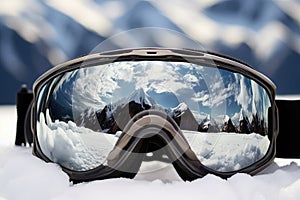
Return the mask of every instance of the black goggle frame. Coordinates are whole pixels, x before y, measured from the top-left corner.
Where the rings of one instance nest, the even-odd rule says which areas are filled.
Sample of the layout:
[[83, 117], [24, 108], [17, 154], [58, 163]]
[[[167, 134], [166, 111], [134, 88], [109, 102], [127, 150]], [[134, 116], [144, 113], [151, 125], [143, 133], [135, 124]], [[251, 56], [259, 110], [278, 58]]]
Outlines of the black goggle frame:
[[[181, 177], [185, 180], [193, 180], [204, 176], [209, 173], [225, 178], [229, 177], [239, 172], [254, 175], [266, 167], [273, 160], [275, 156], [287, 158], [300, 158], [300, 134], [298, 134], [295, 126], [297, 123], [291, 124], [300, 118], [297, 112], [300, 113], [300, 101], [289, 101], [279, 100], [275, 101], [275, 85], [266, 77], [240, 61], [222, 55], [193, 50], [175, 49], [143, 48], [145, 49], [130, 49], [100, 53], [86, 56], [66, 62], [53, 68], [44, 74], [34, 83], [33, 90], [33, 95], [27, 92], [24, 87], [18, 95], [18, 126], [16, 140], [16, 145], [26, 145], [26, 143], [33, 144], [33, 153], [38, 157], [48, 162], [52, 162], [42, 152], [36, 134], [36, 129], [35, 125], [37, 109], [38, 96], [41, 89], [48, 81], [61, 74], [66, 72], [85, 67], [123, 61], [179, 61], [197, 64], [203, 64], [239, 73], [260, 84], [267, 92], [269, 96], [271, 104], [271, 110], [269, 113], [269, 138], [271, 142], [268, 152], [262, 159], [246, 168], [232, 172], [218, 172], [201, 165], [200, 167], [195, 168], [187, 162], [183, 156], [173, 163], [176, 170]], [[101, 165], [95, 169], [81, 172], [75, 171], [62, 167], [69, 176], [71, 181], [78, 182], [120, 177], [134, 178], [135, 173], [123, 172], [110, 167]], [[280, 133], [276, 145], [276, 138], [279, 131]], [[279, 109], [280, 123], [279, 120], [277, 106], [278, 104]], [[137, 169], [140, 166], [130, 166]], [[285, 119], [289, 115], [289, 120]]]

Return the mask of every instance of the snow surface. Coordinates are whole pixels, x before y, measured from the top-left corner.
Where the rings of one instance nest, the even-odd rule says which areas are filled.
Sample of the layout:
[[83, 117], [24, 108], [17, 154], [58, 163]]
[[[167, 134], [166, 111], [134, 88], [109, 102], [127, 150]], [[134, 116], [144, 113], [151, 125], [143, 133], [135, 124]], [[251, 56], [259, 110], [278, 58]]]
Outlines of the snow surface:
[[39, 141], [41, 145], [42, 150], [45, 155], [53, 161], [59, 163], [64, 166], [73, 170], [82, 171], [92, 169], [104, 163], [108, 154], [112, 150], [118, 138], [113, 135], [109, 134], [95, 132], [91, 130], [84, 127], [77, 127], [75, 123], [70, 121], [67, 123], [58, 121], [52, 122], [49, 113], [49, 109], [46, 112], [46, 117], [42, 114], [40, 114], [40, 123], [38, 123], [37, 130]]
[[192, 182], [186, 182], [180, 181], [172, 166], [166, 166], [160, 171], [142, 174], [138, 174], [134, 180], [121, 178], [108, 180], [96, 181], [74, 185], [69, 183], [67, 175], [63, 172], [58, 165], [51, 163], [47, 163], [33, 156], [29, 147], [15, 147], [13, 144], [15, 131], [16, 115], [15, 107], [11, 106], [2, 106], [0, 109], [0, 200], [9, 199], [77, 199], [149, 199], [220, 199], [224, 200], [245, 199], [293, 199], [297, 200], [300, 199], [300, 160], [296, 159], [292, 160], [276, 159], [274, 163], [258, 175], [254, 176], [250, 176], [246, 174], [237, 174], [226, 180], [220, 178], [212, 175], [208, 175], [201, 179], [196, 180]]
[[255, 133], [247, 134], [226, 133], [222, 132], [218, 133], [200, 133], [185, 130], [183, 132], [190, 145], [192, 149], [196, 154], [198, 158], [204, 165], [217, 171], [221, 171], [225, 172], [237, 170], [248, 166], [252, 164], [263, 157], [266, 153], [268, 149], [270, 143], [266, 135], [265, 137]]

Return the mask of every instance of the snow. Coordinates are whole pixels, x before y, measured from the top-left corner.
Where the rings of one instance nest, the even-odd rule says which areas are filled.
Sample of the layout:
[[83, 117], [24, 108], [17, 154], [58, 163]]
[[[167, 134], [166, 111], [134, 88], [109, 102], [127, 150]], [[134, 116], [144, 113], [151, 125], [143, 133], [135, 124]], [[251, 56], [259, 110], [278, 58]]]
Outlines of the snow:
[[183, 102], [181, 103], [176, 107], [172, 110], [175, 110], [179, 112], [182, 112], [186, 110], [187, 110], [188, 106], [187, 108], [187, 105]]
[[199, 160], [206, 166], [215, 170], [218, 171], [226, 172], [240, 169], [248, 166], [260, 159], [265, 155], [268, 149], [270, 143], [267, 136], [262, 136], [258, 134], [254, 133], [248, 134], [224, 133], [225, 132], [217, 133], [207, 133], [195, 134], [195, 132], [189, 131], [183, 131], [185, 136]]
[[216, 124], [216, 122], [212, 117], [211, 119], [211, 115], [209, 113], [203, 121], [202, 120], [203, 128], [208, 128], [209, 124]]
[[80, 171], [92, 169], [96, 167], [105, 162], [106, 158], [109, 153], [113, 148], [117, 140], [117, 138], [113, 135], [102, 133], [104, 134], [100, 134], [89, 129], [82, 127], [77, 127], [76, 124], [70, 121], [68, 123], [56, 121], [51, 123], [51, 119], [49, 115], [49, 110], [46, 111], [46, 118], [42, 113], [40, 116], [40, 123], [38, 123], [37, 130], [39, 140], [43, 153], [52, 160], [61, 164], [66, 167], [71, 169]]
[[135, 102], [142, 105], [142, 106], [145, 105], [153, 106], [155, 103], [155, 101], [147, 94], [145, 92], [143, 89], [144, 88], [140, 88], [135, 91], [135, 92], [131, 94], [125, 102], [127, 102], [125, 103], [133, 101]]
[[169, 112], [168, 110], [168, 114], [171, 116], [175, 116], [178, 117], [182, 115], [184, 112], [185, 111], [189, 108], [188, 107], [184, 102], [181, 102], [179, 105], [173, 108], [170, 108]]
[[276, 159], [274, 163], [258, 175], [252, 176], [245, 174], [237, 174], [230, 178], [225, 180], [213, 175], [208, 175], [201, 179], [196, 180], [192, 182], [186, 182], [180, 181], [174, 170], [171, 166], [166, 166], [161, 170], [137, 175], [134, 180], [121, 178], [83, 183], [75, 185], [69, 183], [67, 175], [62, 171], [58, 165], [51, 163], [47, 163], [33, 156], [29, 147], [15, 147], [13, 144], [15, 131], [16, 113], [14, 106], [0, 106], [0, 200], [27, 199], [133, 199], [175, 199], [220, 199], [224, 200], [245, 199], [274, 199], [295, 200], [300, 199], [300, 159]]

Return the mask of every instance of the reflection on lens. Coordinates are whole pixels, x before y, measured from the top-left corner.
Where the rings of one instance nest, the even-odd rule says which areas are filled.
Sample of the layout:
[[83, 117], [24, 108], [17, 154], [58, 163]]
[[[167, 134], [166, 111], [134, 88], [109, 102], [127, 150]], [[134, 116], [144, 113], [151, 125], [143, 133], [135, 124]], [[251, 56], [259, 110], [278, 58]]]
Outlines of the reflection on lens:
[[43, 108], [38, 109], [37, 115], [39, 120], [37, 127], [38, 138], [43, 152], [47, 157], [67, 168], [80, 171], [91, 169], [106, 163], [106, 158], [115, 145], [121, 133], [130, 120], [138, 113], [145, 110], [153, 109], [167, 113], [179, 125], [191, 148], [203, 165], [217, 171], [225, 172], [238, 170], [251, 165], [259, 160], [267, 153], [270, 143], [268, 136], [268, 110], [271, 104], [267, 93], [264, 88], [252, 80], [238, 73], [216, 68], [181, 62], [141, 61], [132, 61], [128, 62], [117, 62], [108, 64], [77, 69], [71, 72], [67, 72], [47, 83], [39, 96], [40, 101], [46, 102]]
[[195, 134], [194, 132], [184, 131], [185, 135], [187, 139], [193, 150], [202, 164], [212, 169], [217, 171], [226, 172], [235, 171], [241, 169], [250, 165], [261, 159], [266, 153], [268, 149], [270, 144], [269, 140], [267, 136], [262, 136], [256, 133], [244, 134], [221, 132], [210, 134], [212, 133], [207, 133]]
[[46, 114], [46, 118], [41, 112], [37, 129], [39, 141], [42, 150], [46, 155], [49, 158], [53, 161], [60, 164], [65, 167], [71, 169], [79, 171], [83, 171], [87, 170], [92, 169], [104, 163], [108, 154], [112, 149], [117, 140], [117, 138], [112, 135], [102, 134], [98, 132], [95, 132], [87, 128], [77, 126], [74, 122], [70, 121], [66, 122], [57, 120], [53, 122], [49, 115], [49, 111], [47, 108]]

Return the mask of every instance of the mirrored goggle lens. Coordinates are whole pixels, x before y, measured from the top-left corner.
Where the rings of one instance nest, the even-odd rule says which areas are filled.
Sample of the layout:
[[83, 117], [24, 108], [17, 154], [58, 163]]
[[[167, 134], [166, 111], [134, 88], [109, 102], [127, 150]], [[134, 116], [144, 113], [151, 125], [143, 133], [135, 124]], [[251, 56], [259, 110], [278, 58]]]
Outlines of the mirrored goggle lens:
[[138, 113], [145, 110], [153, 109], [167, 113], [178, 125], [192, 150], [203, 165], [213, 170], [221, 172], [229, 172], [242, 169], [251, 165], [260, 160], [266, 155], [270, 145], [270, 139], [268, 113], [271, 106], [270, 99], [265, 89], [255, 81], [239, 73], [223, 69], [184, 62], [146, 61], [129, 61], [127, 62], [118, 62], [82, 68], [60, 74], [46, 83], [39, 92], [37, 106], [37, 137], [42, 152], [51, 160], [69, 169], [83, 171], [107, 164], [107, 157], [116, 144], [126, 124]]

